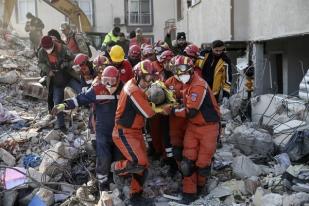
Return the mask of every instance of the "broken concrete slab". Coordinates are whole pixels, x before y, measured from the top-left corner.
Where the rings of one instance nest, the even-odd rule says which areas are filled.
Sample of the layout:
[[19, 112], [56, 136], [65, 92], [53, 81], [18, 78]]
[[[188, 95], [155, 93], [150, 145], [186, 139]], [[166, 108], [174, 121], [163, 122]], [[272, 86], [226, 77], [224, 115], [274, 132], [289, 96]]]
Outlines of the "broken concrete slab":
[[15, 157], [8, 152], [4, 149], [0, 148], [0, 158], [6, 165], [10, 166], [14, 166], [16, 164], [16, 160]]
[[299, 193], [288, 195], [289, 196], [285, 195], [283, 197], [283, 206], [290, 206], [294, 205], [292, 206], [302, 205], [309, 202], [309, 195], [308, 193], [300, 192]]
[[248, 193], [245, 187], [245, 185], [244, 181], [240, 180], [237, 180], [233, 179], [229, 181], [227, 181], [222, 183], [221, 186], [229, 188], [232, 192], [232, 193], [234, 196], [237, 195], [241, 196], [243, 195], [247, 195]]
[[50, 142], [51, 140], [55, 140], [59, 141], [61, 139], [61, 135], [59, 131], [60, 130], [53, 130], [55, 129], [52, 130], [45, 136], [43, 138], [45, 141]]
[[291, 120], [290, 115], [294, 115], [300, 119], [304, 119], [306, 112], [306, 102], [298, 98], [290, 96], [279, 94], [276, 95], [272, 94], [266, 94], [255, 97], [251, 99], [252, 111], [252, 122], [259, 122], [263, 125], [266, 125], [271, 127]]
[[285, 133], [291, 131], [296, 131], [294, 130], [303, 126], [306, 125], [306, 122], [298, 120], [291, 120], [286, 122], [285, 122], [276, 126], [274, 126], [274, 134]]
[[257, 154], [265, 156], [272, 154], [274, 150], [274, 146], [272, 137], [266, 130], [258, 129], [253, 128], [252, 125], [247, 124], [243, 124], [235, 129], [233, 134], [227, 139], [228, 142], [233, 144], [236, 148], [240, 150], [246, 155]]
[[256, 206], [263, 206], [262, 197], [266, 194], [270, 192], [266, 190], [265, 191], [262, 187], [258, 187], [252, 199], [253, 201], [253, 205]]
[[214, 198], [220, 198], [229, 196], [233, 194], [233, 192], [229, 187], [221, 186], [223, 185], [216, 187], [215, 189], [210, 192], [208, 196], [210, 196]]
[[274, 193], [271, 193], [264, 195], [261, 200], [263, 204], [263, 206], [282, 206], [283, 202], [283, 196], [279, 194]]
[[232, 164], [233, 172], [237, 177], [238, 177], [242, 179], [248, 178], [252, 176], [258, 176], [263, 173], [262, 172], [261, 168], [257, 165], [253, 163], [251, 159], [245, 156], [239, 156], [235, 158], [234, 159]]

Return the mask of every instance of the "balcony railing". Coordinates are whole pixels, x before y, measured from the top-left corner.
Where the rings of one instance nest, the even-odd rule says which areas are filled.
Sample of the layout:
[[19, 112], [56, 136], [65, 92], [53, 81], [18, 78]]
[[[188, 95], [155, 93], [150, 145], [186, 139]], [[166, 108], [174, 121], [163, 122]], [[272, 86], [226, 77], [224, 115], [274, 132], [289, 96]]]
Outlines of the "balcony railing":
[[129, 12], [128, 15], [128, 24], [131, 25], [151, 25], [152, 23], [152, 13], [143, 13]]

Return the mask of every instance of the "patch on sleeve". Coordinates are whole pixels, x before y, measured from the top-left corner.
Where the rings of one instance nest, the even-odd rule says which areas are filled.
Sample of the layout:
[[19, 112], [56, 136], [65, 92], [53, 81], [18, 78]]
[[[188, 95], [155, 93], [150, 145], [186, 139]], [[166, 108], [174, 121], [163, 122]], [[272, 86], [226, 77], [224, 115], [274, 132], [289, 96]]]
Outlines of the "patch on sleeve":
[[192, 93], [191, 96], [191, 101], [195, 102], [197, 100], [198, 94], [196, 93]]

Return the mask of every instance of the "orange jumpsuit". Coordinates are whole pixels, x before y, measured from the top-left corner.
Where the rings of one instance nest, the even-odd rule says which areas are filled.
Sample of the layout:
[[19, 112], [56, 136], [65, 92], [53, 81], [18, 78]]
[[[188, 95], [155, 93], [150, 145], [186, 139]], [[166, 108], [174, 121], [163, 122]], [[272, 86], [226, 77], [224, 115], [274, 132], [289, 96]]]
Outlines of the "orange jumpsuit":
[[[178, 117], [174, 115], [170, 115], [169, 118], [169, 130], [170, 140], [173, 147], [173, 151], [174, 157], [178, 162], [182, 160], [183, 141], [186, 129], [187, 121], [187, 119], [182, 117]], [[168, 78], [165, 82], [166, 87], [174, 93], [177, 101], [181, 105], [183, 100], [182, 97], [182, 92], [183, 92], [186, 85], [177, 80], [173, 75], [172, 77]]]
[[[155, 113], [152, 109], [150, 105], [144, 92], [138, 87], [135, 79], [130, 79], [125, 85], [119, 97], [117, 109], [115, 119], [115, 126], [113, 130], [113, 140], [115, 144], [119, 149], [125, 158], [124, 160], [118, 161], [115, 164], [115, 172], [119, 175], [125, 175], [123, 176], [131, 175], [131, 193], [138, 193], [142, 192], [142, 187], [144, 179], [144, 174], [149, 164], [147, 156], [147, 151], [142, 132], [142, 128], [144, 127], [145, 118], [149, 118], [155, 115]], [[134, 167], [139, 166], [145, 168], [144, 171], [138, 174], [128, 172], [130, 167]]]
[[184, 175], [183, 182], [183, 192], [190, 194], [197, 194], [197, 187], [204, 187], [206, 181], [206, 177], [209, 175], [212, 158], [215, 152], [217, 140], [220, 117], [219, 107], [213, 94], [207, 83], [195, 72], [191, 77], [191, 79], [184, 93], [184, 107], [176, 109], [172, 112], [178, 117], [187, 117], [188, 122], [184, 138], [184, 145], [183, 156], [184, 158], [181, 163], [181, 169]]

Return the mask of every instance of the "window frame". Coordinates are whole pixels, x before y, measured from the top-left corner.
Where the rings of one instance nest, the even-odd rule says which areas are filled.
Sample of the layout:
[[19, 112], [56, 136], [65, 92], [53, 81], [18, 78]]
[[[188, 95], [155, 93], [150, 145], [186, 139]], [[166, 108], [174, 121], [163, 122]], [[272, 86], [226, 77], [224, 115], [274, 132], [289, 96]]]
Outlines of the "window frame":
[[[141, 11], [141, 1], [144, 1], [142, 0], [129, 0], [127, 1], [128, 5], [127, 3], [127, 12], [128, 26], [151, 26], [153, 23], [153, 9], [152, 0], [148, 0], [149, 8], [149, 23], [142, 23], [142, 18], [144, 17], [141, 17], [142, 12]], [[137, 23], [133, 23], [131, 22], [131, 18], [132, 18], [130, 14], [133, 13], [130, 10], [132, 2], [133, 1], [138, 1], [138, 9], [137, 16], [138, 20]]]
[[[37, 1], [35, 0], [17, 0], [16, 3], [15, 11], [16, 21], [17, 24], [27, 24], [25, 23], [29, 20], [27, 20], [26, 15], [29, 11], [30, 12], [35, 16], [37, 16]], [[27, 11], [23, 16], [20, 11], [21, 6], [20, 5], [20, 1], [25, 1], [27, 6], [26, 11]], [[28, 1], [32, 1], [34, 5], [32, 6], [34, 6], [33, 10], [29, 10], [28, 7]], [[24, 19], [21, 19], [22, 18]]]

